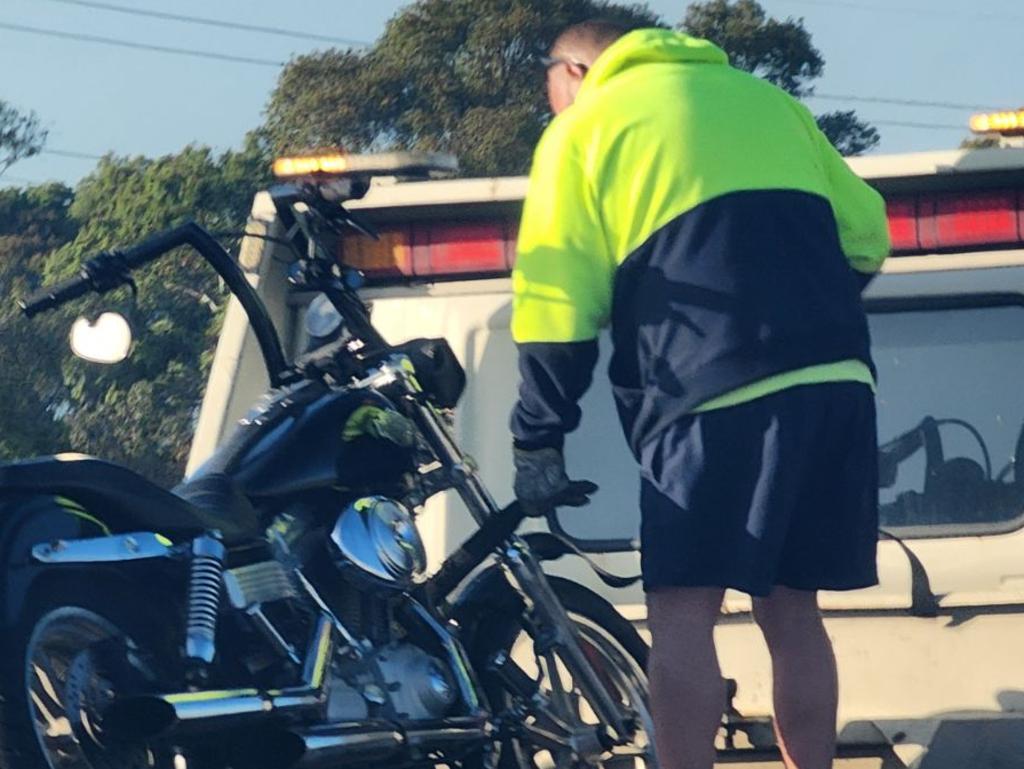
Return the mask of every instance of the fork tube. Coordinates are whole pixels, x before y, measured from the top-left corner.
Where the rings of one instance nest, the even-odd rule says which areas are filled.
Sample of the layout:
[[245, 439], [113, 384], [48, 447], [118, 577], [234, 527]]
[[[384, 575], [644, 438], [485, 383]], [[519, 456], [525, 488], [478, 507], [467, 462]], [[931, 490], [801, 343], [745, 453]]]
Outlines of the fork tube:
[[[524, 540], [513, 534], [499, 552], [499, 556], [521, 594], [531, 602], [544, 621], [554, 630], [556, 646], [564, 653], [571, 672], [603, 723], [611, 727], [620, 739], [628, 739], [633, 731], [619, 704], [614, 701], [582, 651], [577, 631], [547, 580], [542, 568], [533, 556]], [[416, 398], [416, 421], [437, 457], [454, 475], [456, 489], [478, 524], [484, 525], [490, 517], [499, 513], [499, 509], [465, 455], [461, 451], [435, 411]], [[414, 387], [414, 381], [407, 380], [407, 386]]]

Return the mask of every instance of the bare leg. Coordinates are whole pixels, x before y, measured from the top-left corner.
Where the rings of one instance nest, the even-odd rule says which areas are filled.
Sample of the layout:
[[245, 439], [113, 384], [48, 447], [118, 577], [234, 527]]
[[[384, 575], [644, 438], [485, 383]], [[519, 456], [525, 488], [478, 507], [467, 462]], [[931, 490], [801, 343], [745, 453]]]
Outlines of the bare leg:
[[725, 689], [714, 645], [713, 629], [721, 608], [724, 591], [718, 588], [670, 588], [647, 594], [648, 619], [653, 641], [648, 668], [655, 730], [654, 739], [661, 769], [711, 769], [715, 758], [714, 738], [721, 721], [725, 703]]
[[837, 672], [832, 646], [823, 626], [815, 592], [776, 587], [768, 597], [753, 599], [754, 615], [763, 632], [771, 655], [773, 671], [773, 689], [776, 731], [787, 769], [827, 769], [831, 767], [835, 752], [837, 700]]

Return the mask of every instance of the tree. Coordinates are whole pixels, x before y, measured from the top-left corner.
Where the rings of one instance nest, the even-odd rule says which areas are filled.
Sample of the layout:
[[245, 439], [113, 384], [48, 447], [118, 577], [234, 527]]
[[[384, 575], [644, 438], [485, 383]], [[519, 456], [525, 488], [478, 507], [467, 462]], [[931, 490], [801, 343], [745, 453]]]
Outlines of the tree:
[[[69, 399], [62, 418], [72, 448], [126, 464], [156, 482], [170, 485], [181, 478], [226, 298], [217, 277], [194, 252], [184, 249], [135, 274], [139, 292], [132, 319], [137, 342], [130, 359], [114, 367], [105, 367], [64, 356], [61, 374]], [[75, 271], [83, 259], [102, 250], [130, 244], [153, 232], [193, 218], [211, 230], [240, 230], [255, 192], [266, 183], [268, 164], [264, 151], [251, 136], [247, 149], [216, 156], [207, 148], [189, 147], [180, 153], [156, 159], [106, 157], [78, 187], [69, 213], [81, 225], [74, 239], [48, 256], [45, 271], [47, 281], [60, 279]], [[63, 321], [81, 312], [95, 312], [101, 307], [128, 308], [128, 289], [70, 308]]]
[[12, 106], [0, 99], [0, 177], [14, 163], [21, 159], [35, 155], [43, 148], [48, 132], [41, 127], [38, 117], [32, 112], [22, 114]]
[[516, 174], [526, 172], [533, 149], [550, 115], [542, 89], [544, 72], [538, 60], [565, 26], [596, 16], [617, 19], [634, 26], [658, 25], [657, 17], [641, 5], [624, 6], [597, 0], [420, 0], [403, 9], [388, 24], [378, 44], [365, 53], [330, 50], [296, 58], [284, 70], [268, 105], [266, 130], [278, 152], [337, 144], [356, 151], [389, 148], [418, 149], [455, 152], [466, 175]]
[[841, 154], [845, 156], [854, 156], [862, 154], [876, 146], [880, 140], [880, 135], [876, 128], [858, 119], [854, 111], [835, 111], [815, 117], [819, 127]]
[[5, 299], [0, 305], [0, 400], [5, 405], [0, 410], [0, 458], [6, 459], [50, 453], [68, 448], [66, 430], [58, 418], [69, 397], [62, 380], [61, 367], [66, 350], [65, 339], [51, 318], [40, 318], [31, 324], [22, 316], [14, 300], [38, 288], [46, 254], [74, 238], [76, 226], [68, 212], [73, 192], [63, 185], [50, 184], [26, 189], [0, 190], [0, 295]]
[[[689, 5], [680, 27], [690, 34], [711, 40], [725, 50], [734, 66], [762, 77], [798, 98], [804, 98], [813, 94], [813, 82], [824, 73], [824, 59], [814, 46], [801, 18], [782, 21], [769, 17], [757, 0], [707, 0]], [[853, 111], [839, 111], [817, 116], [818, 126], [843, 155], [857, 155], [877, 146], [880, 136], [874, 127], [858, 119]]]
[[998, 134], [984, 134], [980, 135], [976, 135], [963, 139], [960, 144], [960, 149], [980, 149], [997, 148], [1002, 146], [1002, 137]]

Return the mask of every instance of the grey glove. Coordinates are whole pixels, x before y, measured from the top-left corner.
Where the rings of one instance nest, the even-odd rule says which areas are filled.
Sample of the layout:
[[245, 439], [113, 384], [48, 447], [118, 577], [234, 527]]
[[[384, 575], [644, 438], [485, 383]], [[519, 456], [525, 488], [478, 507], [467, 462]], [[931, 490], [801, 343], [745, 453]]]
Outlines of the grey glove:
[[589, 503], [589, 496], [599, 488], [589, 481], [572, 481], [566, 476], [562, 451], [554, 448], [543, 448], [531, 450], [513, 448], [515, 470], [514, 493], [530, 515], [544, 515], [560, 506], [580, 507]]

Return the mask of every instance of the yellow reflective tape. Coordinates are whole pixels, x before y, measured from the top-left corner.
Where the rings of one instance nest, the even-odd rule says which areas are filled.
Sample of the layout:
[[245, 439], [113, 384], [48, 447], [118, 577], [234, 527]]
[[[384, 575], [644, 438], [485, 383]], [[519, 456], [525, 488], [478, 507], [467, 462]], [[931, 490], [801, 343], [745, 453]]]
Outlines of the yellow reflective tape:
[[169, 547], [173, 545], [173, 541], [165, 536], [160, 534], [154, 534], [157, 542], [165, 546]]
[[78, 502], [70, 498], [63, 496], [57, 496], [55, 498], [58, 504], [65, 508], [85, 512], [85, 508]]
[[200, 702], [231, 697], [260, 697], [260, 691], [253, 689], [240, 689], [236, 690], [227, 690], [195, 692], [169, 695], [164, 698], [167, 702], [174, 704], [184, 704], [194, 702]]
[[69, 498], [61, 496], [57, 496], [56, 501], [68, 514], [91, 523], [98, 527], [105, 535], [111, 535], [112, 531], [104, 522], [88, 513], [79, 503]]
[[318, 684], [323, 681], [324, 676], [328, 660], [329, 645], [322, 645], [319, 649], [312, 680]]

